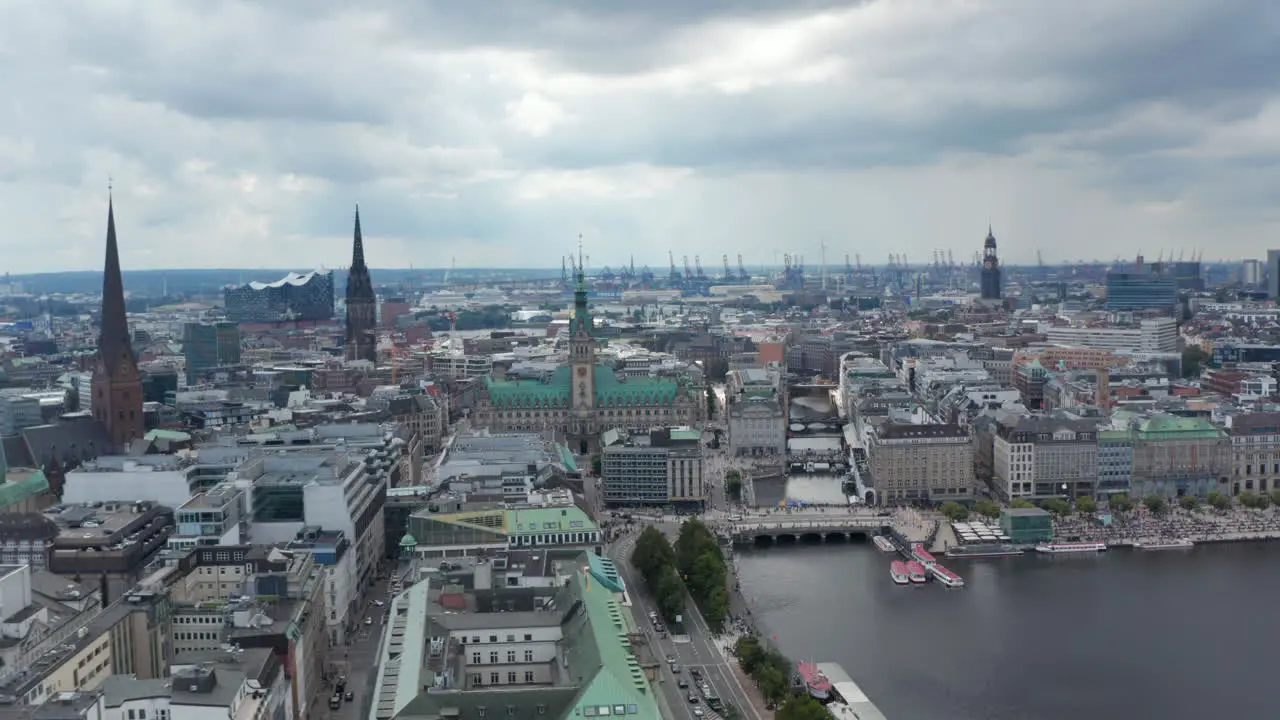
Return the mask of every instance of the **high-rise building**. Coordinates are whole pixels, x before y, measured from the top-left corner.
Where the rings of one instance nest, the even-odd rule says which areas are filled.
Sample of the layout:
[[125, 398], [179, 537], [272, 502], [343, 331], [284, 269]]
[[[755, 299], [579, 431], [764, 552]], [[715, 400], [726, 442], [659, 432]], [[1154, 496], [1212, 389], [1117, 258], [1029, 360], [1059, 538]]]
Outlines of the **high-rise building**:
[[1172, 309], [1176, 306], [1178, 293], [1177, 280], [1171, 273], [1157, 273], [1144, 266], [1135, 271], [1112, 271], [1107, 273], [1106, 280], [1107, 294], [1105, 306], [1108, 310]]
[[141, 375], [132, 349], [126, 310], [114, 219], [113, 201], [109, 199], [108, 217], [98, 352], [91, 382], [93, 417], [104, 425], [111, 441], [120, 448], [143, 436], [144, 420]]
[[368, 269], [365, 262], [359, 211], [357, 206], [355, 216], [352, 262], [348, 272], [346, 292], [346, 359], [351, 360], [366, 360], [376, 363], [376, 301]]
[[1264, 275], [1264, 271], [1262, 262], [1256, 259], [1247, 259], [1242, 262], [1242, 267], [1241, 280], [1244, 285], [1256, 287], [1262, 285]]
[[1280, 299], [1280, 250], [1270, 249], [1267, 253], [1267, 280], [1268, 296], [1272, 299]]
[[981, 298], [985, 300], [1000, 300], [1002, 296], [1001, 289], [1001, 270], [997, 253], [997, 245], [991, 227], [984, 242], [983, 259], [981, 274]]
[[238, 324], [230, 322], [216, 323], [188, 323], [184, 326], [183, 349], [186, 365], [186, 370], [189, 384], [197, 382], [209, 371], [221, 367], [235, 366], [241, 364], [241, 345]]

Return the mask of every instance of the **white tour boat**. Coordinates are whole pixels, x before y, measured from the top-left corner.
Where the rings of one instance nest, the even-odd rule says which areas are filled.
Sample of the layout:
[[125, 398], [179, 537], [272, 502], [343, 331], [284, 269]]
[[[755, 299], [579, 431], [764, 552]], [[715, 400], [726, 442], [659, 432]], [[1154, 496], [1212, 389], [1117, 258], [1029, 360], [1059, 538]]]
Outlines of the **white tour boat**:
[[878, 549], [885, 552], [896, 552], [896, 548], [893, 544], [887, 537], [881, 535], [873, 536], [873, 542]]
[[1192, 540], [1183, 538], [1184, 539], [1136, 541], [1133, 547], [1144, 550], [1163, 550], [1190, 549], [1196, 544]]
[[1107, 547], [1105, 543], [1099, 542], [1058, 542], [1039, 545], [1035, 548], [1037, 552], [1049, 554], [1088, 553], [1094, 553], [1106, 551]]

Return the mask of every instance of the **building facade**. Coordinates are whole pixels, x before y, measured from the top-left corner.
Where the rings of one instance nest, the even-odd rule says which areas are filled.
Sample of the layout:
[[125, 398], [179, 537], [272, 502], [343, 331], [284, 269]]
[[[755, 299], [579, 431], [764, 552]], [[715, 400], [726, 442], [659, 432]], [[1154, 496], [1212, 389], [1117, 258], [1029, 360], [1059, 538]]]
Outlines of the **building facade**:
[[1178, 333], [1177, 322], [1172, 318], [1143, 319], [1133, 326], [1079, 327], [1050, 327], [1046, 333], [1047, 342], [1057, 345], [1078, 346], [1102, 350], [1120, 350], [1147, 353], [1177, 353]]
[[[602, 453], [601, 470], [604, 502], [611, 506], [659, 506], [698, 510], [705, 508], [708, 497], [700, 430], [687, 428], [654, 429], [645, 435], [635, 436], [605, 446]], [[606, 443], [615, 434], [607, 433]]]
[[1260, 412], [1241, 415], [1233, 418], [1228, 429], [1232, 452], [1232, 470], [1229, 492], [1233, 497], [1249, 490], [1260, 494], [1280, 490], [1280, 412]]
[[241, 342], [238, 324], [231, 322], [217, 323], [188, 323], [184, 326], [183, 347], [188, 383], [193, 384], [198, 382], [209, 372], [218, 368], [238, 366], [241, 362]]
[[1134, 431], [1132, 491], [1135, 498], [1156, 495], [1173, 498], [1189, 495], [1204, 497], [1210, 491], [1230, 492], [1231, 488], [1232, 466], [1232, 443], [1226, 432], [1204, 419], [1162, 415], [1155, 415], [1139, 424]]
[[1017, 498], [1038, 499], [1052, 497], [1070, 498], [1095, 495], [1098, 472], [1097, 422], [1048, 418], [1021, 417], [1010, 421], [997, 420], [993, 441], [994, 481], [1004, 497], [1011, 500]]
[[1172, 309], [1177, 304], [1177, 281], [1173, 276], [1157, 273], [1144, 268], [1136, 271], [1112, 271], [1107, 274], [1106, 281], [1107, 294], [1105, 306], [1108, 310]]
[[890, 504], [917, 502], [938, 502], [967, 500], [973, 497], [975, 484], [973, 440], [966, 428], [950, 424], [901, 424], [886, 421], [876, 426], [870, 435], [867, 452], [874, 487], [880, 502]]

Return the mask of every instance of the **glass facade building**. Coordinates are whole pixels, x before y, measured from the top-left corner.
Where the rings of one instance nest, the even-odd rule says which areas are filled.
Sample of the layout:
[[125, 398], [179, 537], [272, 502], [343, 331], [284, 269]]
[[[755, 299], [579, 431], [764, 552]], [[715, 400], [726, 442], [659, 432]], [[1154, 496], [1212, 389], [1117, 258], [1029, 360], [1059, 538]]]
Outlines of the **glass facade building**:
[[302, 275], [291, 273], [277, 281], [269, 283], [253, 282], [237, 287], [229, 287], [224, 290], [224, 300], [228, 317], [234, 322], [268, 322], [326, 320], [334, 318], [334, 281], [332, 271], [326, 272], [315, 271]]
[[1114, 271], [1107, 274], [1107, 288], [1106, 309], [1128, 311], [1150, 309], [1174, 308], [1177, 303], [1178, 286], [1176, 277], [1171, 274], [1160, 274], [1144, 271], [1127, 272], [1123, 271]]

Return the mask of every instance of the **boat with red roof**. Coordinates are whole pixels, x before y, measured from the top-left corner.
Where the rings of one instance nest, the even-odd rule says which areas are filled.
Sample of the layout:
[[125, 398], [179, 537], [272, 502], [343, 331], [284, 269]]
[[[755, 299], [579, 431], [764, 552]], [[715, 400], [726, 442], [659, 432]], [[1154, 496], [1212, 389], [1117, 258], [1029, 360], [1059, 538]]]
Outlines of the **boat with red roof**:
[[948, 587], [957, 588], [964, 586], [964, 581], [959, 575], [943, 566], [936, 564], [929, 569], [936, 580]]
[[906, 563], [906, 567], [909, 578], [912, 583], [923, 583], [927, 581], [927, 575], [925, 567], [917, 561], [911, 560]]
[[912, 557], [922, 565], [928, 569], [937, 563], [933, 555], [927, 551], [922, 543], [917, 543], [912, 546]]
[[900, 560], [896, 560], [891, 563], [891, 576], [895, 584], [904, 585], [908, 584], [910, 581], [906, 563]]
[[824, 702], [831, 698], [832, 686], [831, 682], [815, 663], [806, 661], [800, 661], [797, 666], [798, 672], [810, 695], [817, 700]]

